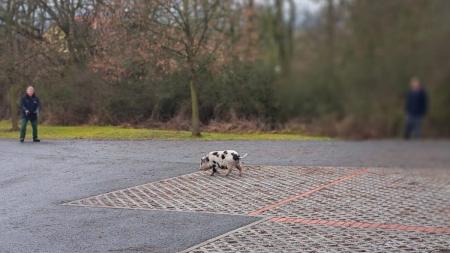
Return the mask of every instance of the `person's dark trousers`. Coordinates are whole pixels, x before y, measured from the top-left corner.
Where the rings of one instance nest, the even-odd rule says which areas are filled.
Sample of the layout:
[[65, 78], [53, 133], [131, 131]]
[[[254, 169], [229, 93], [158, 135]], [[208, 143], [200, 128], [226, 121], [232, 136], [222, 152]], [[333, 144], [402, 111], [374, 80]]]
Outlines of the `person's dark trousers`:
[[422, 118], [421, 116], [407, 115], [407, 117], [405, 129], [405, 139], [415, 138], [419, 138], [421, 134], [421, 130]]
[[33, 140], [38, 140], [38, 121], [36, 117], [35, 119], [25, 118], [24, 117], [21, 119], [20, 138], [22, 140], [24, 140], [26, 135], [26, 130], [28, 121], [30, 121], [32, 126], [32, 130]]

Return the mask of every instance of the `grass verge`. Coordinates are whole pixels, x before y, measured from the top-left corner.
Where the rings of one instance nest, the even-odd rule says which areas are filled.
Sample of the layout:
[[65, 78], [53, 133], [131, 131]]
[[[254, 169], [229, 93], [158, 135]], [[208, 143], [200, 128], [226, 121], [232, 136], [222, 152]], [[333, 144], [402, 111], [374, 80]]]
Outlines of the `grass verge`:
[[[151, 139], [166, 140], [294, 140], [323, 140], [329, 138], [323, 137], [311, 136], [294, 133], [269, 133], [265, 132], [247, 133], [229, 133], [203, 132], [201, 137], [193, 137], [189, 131], [163, 130], [157, 129], [127, 128], [116, 126], [65, 126], [39, 125], [39, 137], [44, 140], [53, 139], [62, 139], [66, 140], [77, 139], [100, 140], [147, 140]], [[18, 139], [18, 132], [9, 130], [11, 125], [9, 121], [0, 121], [0, 138], [13, 139]], [[30, 139], [31, 133], [31, 125], [29, 125], [27, 130], [27, 135]]]

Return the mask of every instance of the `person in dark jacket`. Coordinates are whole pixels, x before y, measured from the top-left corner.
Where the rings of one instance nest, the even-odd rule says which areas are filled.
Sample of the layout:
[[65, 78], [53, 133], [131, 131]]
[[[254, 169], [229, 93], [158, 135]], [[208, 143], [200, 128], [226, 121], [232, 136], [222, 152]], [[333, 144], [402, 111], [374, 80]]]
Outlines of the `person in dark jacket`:
[[33, 142], [41, 142], [38, 138], [38, 129], [37, 129], [39, 109], [40, 109], [40, 102], [38, 98], [35, 94], [34, 86], [28, 86], [26, 90], [26, 94], [22, 97], [21, 102], [21, 112], [22, 116], [21, 119], [20, 138], [20, 142], [24, 142], [25, 137], [26, 133], [26, 129], [28, 121], [32, 122], [31, 123], [32, 127]]
[[423, 119], [427, 112], [428, 106], [428, 99], [427, 94], [425, 90], [421, 84], [418, 78], [415, 77], [411, 79], [409, 92], [407, 94], [405, 107], [406, 113], [405, 138], [409, 139], [413, 137], [416, 138], [420, 137], [421, 131], [421, 126]]

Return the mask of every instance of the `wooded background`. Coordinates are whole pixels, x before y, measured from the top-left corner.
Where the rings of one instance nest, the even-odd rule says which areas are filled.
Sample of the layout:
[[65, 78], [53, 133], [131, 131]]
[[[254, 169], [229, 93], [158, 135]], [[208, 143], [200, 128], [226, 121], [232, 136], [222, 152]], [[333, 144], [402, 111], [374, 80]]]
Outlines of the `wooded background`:
[[61, 0], [0, 0], [0, 118], [11, 119], [13, 129], [17, 126], [19, 99], [27, 85], [34, 85], [42, 102], [41, 121], [51, 124], [111, 124], [183, 129], [191, 129], [196, 136], [201, 129], [216, 130], [271, 130], [302, 131], [333, 136], [367, 138], [401, 136], [404, 122], [404, 100], [410, 78], [417, 75], [426, 87], [430, 98], [430, 110], [426, 120], [425, 132], [427, 136], [450, 136], [450, 0], [309, 0], [319, 7], [315, 11], [305, 12], [301, 5], [309, 1], [283, 0]]

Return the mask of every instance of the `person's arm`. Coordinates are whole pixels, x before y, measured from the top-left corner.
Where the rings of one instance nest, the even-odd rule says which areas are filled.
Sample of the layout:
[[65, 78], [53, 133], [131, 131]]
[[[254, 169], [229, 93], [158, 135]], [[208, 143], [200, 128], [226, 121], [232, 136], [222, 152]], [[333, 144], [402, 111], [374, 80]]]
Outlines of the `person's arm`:
[[27, 115], [29, 114], [29, 112], [25, 105], [25, 99], [26, 98], [22, 97], [21, 102], [21, 108], [23, 112]]
[[36, 97], [37, 105], [35, 112], [33, 113], [38, 114], [39, 114], [40, 108], [41, 106], [39, 98]]
[[424, 105], [423, 105], [424, 107], [423, 114], [426, 115], [428, 111], [428, 96], [427, 92], [424, 92], [424, 102], [423, 100]]

